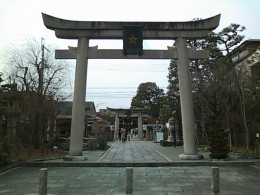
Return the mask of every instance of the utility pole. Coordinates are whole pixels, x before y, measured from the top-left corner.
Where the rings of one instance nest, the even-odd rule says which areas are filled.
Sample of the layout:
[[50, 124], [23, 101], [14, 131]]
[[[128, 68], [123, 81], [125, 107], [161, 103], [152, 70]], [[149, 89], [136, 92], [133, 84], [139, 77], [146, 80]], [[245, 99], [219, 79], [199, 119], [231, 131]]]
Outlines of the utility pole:
[[42, 95], [43, 93], [43, 87], [44, 75], [43, 73], [45, 67], [46, 69], [45, 63], [45, 59], [44, 59], [45, 57], [44, 52], [46, 49], [49, 53], [50, 52], [44, 45], [43, 40], [45, 39], [41, 38], [41, 47], [42, 53], [41, 64], [39, 72], [39, 86], [38, 93]]
[[38, 118], [38, 123], [39, 135], [38, 133], [40, 144], [42, 154], [43, 153], [45, 149], [45, 143], [47, 139], [47, 131], [44, 127], [43, 109], [44, 98], [43, 93], [44, 74], [44, 70], [46, 67], [45, 61], [45, 57], [44, 53], [46, 49], [49, 53], [50, 52], [44, 45], [43, 41], [45, 40], [42, 37], [41, 40], [41, 49], [42, 53], [41, 64], [39, 68], [39, 78], [38, 93], [39, 97], [38, 102], [39, 100]]

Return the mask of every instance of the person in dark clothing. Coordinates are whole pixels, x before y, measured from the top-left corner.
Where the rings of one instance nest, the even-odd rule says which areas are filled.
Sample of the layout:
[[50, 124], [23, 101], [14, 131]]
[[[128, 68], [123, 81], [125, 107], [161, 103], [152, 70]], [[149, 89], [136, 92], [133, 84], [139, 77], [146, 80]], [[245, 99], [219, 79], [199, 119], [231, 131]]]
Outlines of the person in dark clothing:
[[121, 141], [121, 130], [119, 128], [118, 133], [118, 140]]
[[122, 142], [125, 142], [126, 135], [126, 131], [123, 127], [121, 130], [121, 138]]

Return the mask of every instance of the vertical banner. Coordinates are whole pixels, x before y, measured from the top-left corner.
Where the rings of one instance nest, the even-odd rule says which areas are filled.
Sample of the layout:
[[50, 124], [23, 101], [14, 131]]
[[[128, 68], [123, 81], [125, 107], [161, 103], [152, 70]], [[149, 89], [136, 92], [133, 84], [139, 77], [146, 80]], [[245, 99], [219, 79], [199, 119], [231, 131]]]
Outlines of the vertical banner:
[[142, 55], [143, 51], [143, 26], [139, 25], [134, 26], [130, 25], [128, 26], [123, 26], [123, 51], [125, 55], [130, 54], [137, 54]]

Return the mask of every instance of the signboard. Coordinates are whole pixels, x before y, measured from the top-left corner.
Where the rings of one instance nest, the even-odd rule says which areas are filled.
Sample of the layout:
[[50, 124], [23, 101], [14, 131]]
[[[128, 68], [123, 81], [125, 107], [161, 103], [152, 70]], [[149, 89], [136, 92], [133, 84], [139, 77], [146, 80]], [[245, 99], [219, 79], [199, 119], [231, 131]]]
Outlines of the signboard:
[[137, 54], [142, 55], [143, 51], [143, 27], [140, 25], [134, 26], [130, 25], [128, 26], [123, 26], [123, 51], [125, 55], [130, 54]]
[[163, 132], [156, 132], [156, 142], [161, 142], [159, 141], [163, 140]]

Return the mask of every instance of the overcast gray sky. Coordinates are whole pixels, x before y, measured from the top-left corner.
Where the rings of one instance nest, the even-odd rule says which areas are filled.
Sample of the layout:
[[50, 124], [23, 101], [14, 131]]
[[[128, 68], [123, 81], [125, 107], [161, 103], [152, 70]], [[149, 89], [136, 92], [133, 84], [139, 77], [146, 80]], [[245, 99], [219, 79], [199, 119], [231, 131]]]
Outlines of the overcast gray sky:
[[[132, 0], [128, 1], [124, 0], [26, 0], [1, 0], [0, 3], [0, 71], [3, 70], [4, 58], [3, 51], [12, 44], [18, 46], [25, 42], [26, 38], [32, 37], [40, 41], [42, 36], [48, 44], [52, 44], [58, 49], [65, 49], [69, 46], [76, 46], [76, 41], [60, 39], [56, 38], [53, 31], [47, 29], [43, 24], [41, 12], [60, 18], [71, 20], [106, 21], [188, 21], [194, 18], [208, 18], [221, 13], [220, 25], [215, 31], [217, 32], [232, 23], [240, 24], [246, 27], [244, 34], [247, 39], [260, 39], [260, 0]], [[140, 83], [151, 81], [156, 83], [161, 88], [166, 89], [169, 60], [89, 60], [87, 83], [87, 93], [86, 100], [95, 102], [97, 109], [108, 107], [117, 107], [126, 108], [130, 106], [131, 99]], [[100, 41], [91, 41], [90, 45], [97, 45], [101, 48], [122, 48], [122, 40]], [[173, 44], [173, 41], [144, 41], [144, 48], [157, 49], [165, 49]], [[68, 93], [73, 93], [73, 86], [67, 88]], [[74, 74], [71, 74], [72, 84], [74, 79]], [[75, 64], [74, 59], [70, 63]]]

